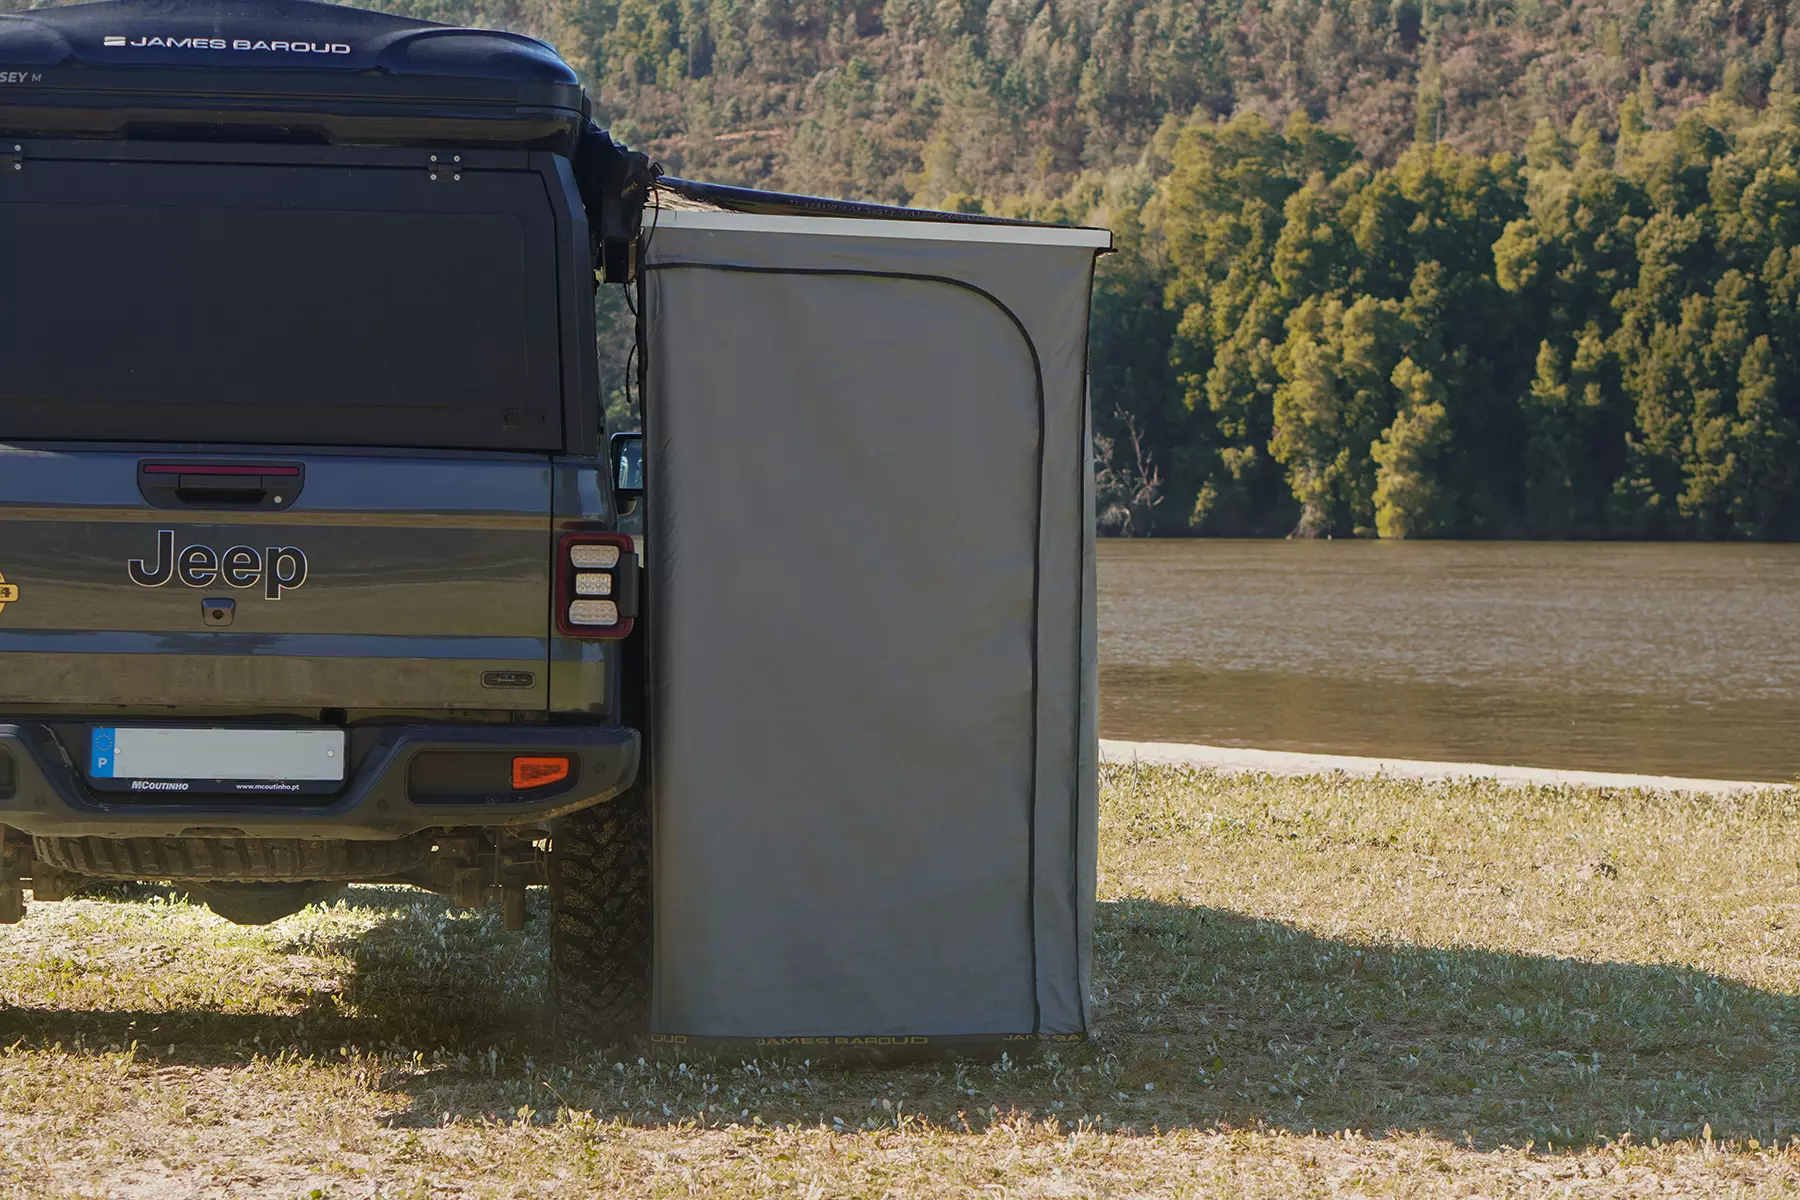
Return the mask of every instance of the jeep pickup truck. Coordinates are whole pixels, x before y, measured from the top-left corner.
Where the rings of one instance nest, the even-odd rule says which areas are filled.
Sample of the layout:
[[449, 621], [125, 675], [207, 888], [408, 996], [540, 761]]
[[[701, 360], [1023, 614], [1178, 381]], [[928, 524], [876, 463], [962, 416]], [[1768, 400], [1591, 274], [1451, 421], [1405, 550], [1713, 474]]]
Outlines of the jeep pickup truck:
[[528, 886], [551, 888], [554, 998], [566, 1029], [595, 1034], [640, 1026], [647, 1001], [649, 906], [636, 539], [617, 530], [635, 490], [614, 488], [614, 452], [636, 461], [629, 434], [608, 440], [597, 379], [594, 292], [601, 279], [626, 282], [648, 166], [596, 129], [577, 77], [547, 45], [509, 33], [461, 29], [301, 0], [109, 0], [0, 16], [0, 906], [0, 923], [105, 880], [168, 881], [235, 922], [269, 922], [354, 881], [416, 884], [468, 905], [499, 902], [508, 928], [522, 927]]

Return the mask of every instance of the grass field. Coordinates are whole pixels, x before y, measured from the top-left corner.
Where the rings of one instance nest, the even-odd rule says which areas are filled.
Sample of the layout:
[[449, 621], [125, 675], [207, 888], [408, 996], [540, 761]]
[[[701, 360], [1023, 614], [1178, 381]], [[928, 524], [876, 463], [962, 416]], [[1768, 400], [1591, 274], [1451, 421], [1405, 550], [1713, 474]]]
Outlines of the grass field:
[[504, 934], [493, 913], [453, 911], [421, 892], [367, 888], [269, 927], [243, 930], [170, 898], [40, 904], [0, 942], [0, 1196], [1137, 1196], [1763, 1196], [1800, 1194], [1800, 795], [1778, 792], [1726, 800], [1614, 792], [1226, 777], [1162, 768], [1105, 769], [1094, 1041], [1042, 1061], [901, 1066], [641, 1059], [638, 1050], [557, 1055], [538, 1036], [545, 955], [541, 896], [525, 935]]

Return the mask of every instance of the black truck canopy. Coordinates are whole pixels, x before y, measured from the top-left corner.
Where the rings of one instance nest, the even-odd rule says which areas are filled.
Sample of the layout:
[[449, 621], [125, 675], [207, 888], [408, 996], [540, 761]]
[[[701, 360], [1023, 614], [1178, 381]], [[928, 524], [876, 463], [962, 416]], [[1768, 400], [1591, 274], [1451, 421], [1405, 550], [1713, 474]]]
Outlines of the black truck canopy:
[[104, 0], [100, 2], [0, 15], [0, 134], [16, 136], [151, 137], [359, 144], [534, 147], [572, 151], [587, 111], [577, 76], [551, 47], [534, 39], [500, 31], [458, 28], [307, 0]]
[[624, 153], [586, 119], [586, 100], [575, 74], [547, 44], [509, 33], [451, 27], [306, 0], [105, 0], [0, 17], [0, 363], [0, 441], [88, 441], [591, 452], [599, 423], [592, 302], [595, 250], [584, 193], [600, 217], [607, 189], [586, 176], [613, 176]]

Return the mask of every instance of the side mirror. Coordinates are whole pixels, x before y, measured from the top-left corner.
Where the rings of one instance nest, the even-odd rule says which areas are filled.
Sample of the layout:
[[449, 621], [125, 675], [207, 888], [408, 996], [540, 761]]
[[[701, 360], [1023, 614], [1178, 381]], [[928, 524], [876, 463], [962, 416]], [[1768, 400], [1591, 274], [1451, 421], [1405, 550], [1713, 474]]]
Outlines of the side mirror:
[[615, 504], [620, 512], [629, 511], [643, 497], [643, 434], [639, 432], [614, 433], [610, 439], [610, 458], [612, 469]]

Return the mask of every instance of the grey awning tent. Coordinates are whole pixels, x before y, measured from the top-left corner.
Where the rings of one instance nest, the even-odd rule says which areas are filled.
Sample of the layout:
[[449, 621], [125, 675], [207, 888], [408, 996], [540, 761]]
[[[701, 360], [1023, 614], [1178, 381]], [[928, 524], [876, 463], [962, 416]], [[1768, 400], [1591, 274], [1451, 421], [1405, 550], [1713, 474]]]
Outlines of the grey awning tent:
[[1103, 230], [661, 208], [645, 215], [646, 436], [656, 915], [652, 1028], [661, 1040], [730, 1040], [777, 1046], [1054, 1038], [1084, 1035], [1095, 881], [1096, 725], [1092, 477], [1085, 373], [1094, 257], [1110, 243]]

